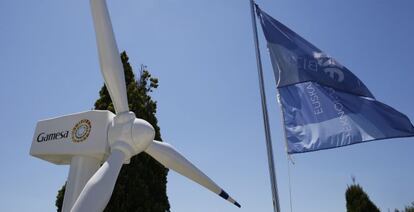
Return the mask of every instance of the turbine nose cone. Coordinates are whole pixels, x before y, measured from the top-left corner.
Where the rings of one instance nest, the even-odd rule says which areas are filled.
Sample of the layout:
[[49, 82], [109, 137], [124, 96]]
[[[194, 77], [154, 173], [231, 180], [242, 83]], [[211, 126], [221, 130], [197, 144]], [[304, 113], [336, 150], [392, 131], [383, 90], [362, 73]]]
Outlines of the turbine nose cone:
[[155, 135], [155, 131], [152, 125], [146, 121], [142, 119], [135, 119], [132, 128], [132, 138], [134, 142], [134, 149], [135, 149], [137, 153], [144, 151], [150, 145], [153, 140]]

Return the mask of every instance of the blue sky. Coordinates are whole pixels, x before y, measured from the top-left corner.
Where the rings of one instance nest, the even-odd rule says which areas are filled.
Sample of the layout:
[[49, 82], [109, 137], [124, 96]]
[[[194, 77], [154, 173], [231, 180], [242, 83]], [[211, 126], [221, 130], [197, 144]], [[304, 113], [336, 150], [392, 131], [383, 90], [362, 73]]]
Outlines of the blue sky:
[[[137, 74], [141, 63], [147, 65], [153, 75], [159, 78], [161, 87], [152, 95], [158, 102], [158, 117], [163, 139], [171, 143], [240, 202], [243, 208], [237, 208], [196, 184], [171, 171], [168, 180], [168, 193], [172, 211], [271, 211], [272, 207], [254, 49], [248, 0], [207, 1], [169, 0], [110, 1], [108, 3], [119, 48], [127, 51]], [[0, 1], [0, 84], [0, 109], [3, 113], [0, 127], [3, 138], [0, 159], [3, 163], [0, 178], [0, 211], [53, 211], [56, 192], [67, 178], [68, 166], [57, 166], [32, 157], [28, 154], [36, 122], [43, 119], [91, 109], [103, 82], [100, 72], [89, 4], [86, 0], [63, 1], [42, 0], [38, 1]], [[379, 100], [390, 105], [414, 119], [412, 88], [414, 64], [412, 51], [414, 47], [413, 2], [377, 0], [356, 1], [300, 0], [293, 1], [257, 0], [262, 9], [335, 58], [356, 74]], [[345, 211], [345, 192], [353, 174], [381, 210], [400, 208], [414, 201], [413, 164], [414, 137], [373, 142], [336, 149], [292, 156], [296, 164], [291, 167], [293, 211]], [[259, 28], [260, 39], [281, 204], [283, 211], [289, 211], [288, 170], [274, 80], [262, 33]]]

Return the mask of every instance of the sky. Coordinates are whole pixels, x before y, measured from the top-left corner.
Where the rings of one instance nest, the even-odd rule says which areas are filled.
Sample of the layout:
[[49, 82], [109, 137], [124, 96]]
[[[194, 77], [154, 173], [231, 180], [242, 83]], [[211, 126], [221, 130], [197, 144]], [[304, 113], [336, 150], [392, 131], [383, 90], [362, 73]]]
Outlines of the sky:
[[[172, 211], [231, 212], [272, 211], [271, 195], [250, 12], [249, 0], [138, 0], [110, 1], [108, 3], [119, 51], [126, 50], [137, 75], [141, 64], [145, 64], [153, 75], [159, 79], [159, 88], [151, 95], [158, 103], [157, 115], [163, 140], [172, 144], [189, 159], [220, 185], [243, 206], [240, 210], [209, 191], [172, 171], [168, 175], [167, 191]], [[92, 21], [88, 0], [59, 1], [47, 0], [30, 1], [18, 0], [10, 1], [0, 0], [0, 110], [2, 114], [0, 125], [3, 146], [0, 150], [2, 169], [0, 176], [0, 211], [55, 211], [55, 196], [67, 177], [69, 167], [55, 165], [30, 156], [29, 151], [37, 120], [90, 110], [104, 81], [100, 73]], [[409, 0], [389, 1], [385, 0], [345, 1], [316, 0], [312, 1], [256, 0], [263, 10], [336, 59], [361, 79], [378, 100], [392, 106], [414, 120], [414, 102], [412, 84], [414, 77], [413, 42], [414, 32], [414, 2]], [[294, 165], [288, 162], [283, 138], [280, 109], [276, 101], [276, 87], [263, 35], [259, 27], [259, 38], [262, 57], [280, 200], [282, 211], [290, 211], [290, 195], [293, 211], [345, 211], [345, 189], [352, 183], [351, 176], [355, 176], [374, 203], [383, 211], [404, 207], [414, 201], [414, 137], [378, 141], [293, 156]], [[291, 190], [289, 194], [289, 178]]]

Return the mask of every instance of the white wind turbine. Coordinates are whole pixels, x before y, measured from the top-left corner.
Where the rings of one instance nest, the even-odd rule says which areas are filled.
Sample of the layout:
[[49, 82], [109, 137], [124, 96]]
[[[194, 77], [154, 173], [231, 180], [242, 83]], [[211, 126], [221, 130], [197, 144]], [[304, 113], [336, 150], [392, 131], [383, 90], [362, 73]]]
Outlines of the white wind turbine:
[[166, 167], [175, 171], [196, 182], [239, 207], [241, 206], [215, 183], [169, 144], [153, 140], [155, 134], [154, 129], [147, 121], [137, 118], [133, 112], [129, 111], [126, 91], [125, 78], [105, 0], [90, 0], [96, 35], [101, 69], [105, 82], [116, 111], [116, 115], [108, 111], [91, 111], [59, 117], [38, 122], [32, 144], [30, 154], [34, 156], [56, 164], [70, 164], [70, 168], [63, 206], [63, 212], [92, 212], [104, 210], [112, 194], [118, 175], [123, 164], [128, 162], [131, 157], [142, 152], [146, 152], [156, 160]]

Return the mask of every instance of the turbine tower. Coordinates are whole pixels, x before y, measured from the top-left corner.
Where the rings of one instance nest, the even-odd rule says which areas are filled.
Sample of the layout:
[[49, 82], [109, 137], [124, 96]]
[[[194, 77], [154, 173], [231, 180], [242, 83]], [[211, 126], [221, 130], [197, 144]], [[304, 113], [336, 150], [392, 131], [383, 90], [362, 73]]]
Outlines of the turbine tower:
[[30, 152], [32, 156], [57, 164], [70, 164], [70, 168], [63, 206], [63, 212], [96, 212], [104, 210], [111, 196], [122, 165], [129, 162], [131, 157], [144, 151], [167, 168], [171, 169], [194, 181], [239, 207], [241, 206], [219, 186], [175, 149], [170, 144], [153, 140], [155, 133], [154, 129], [147, 121], [137, 118], [133, 112], [129, 111], [124, 73], [105, 0], [90, 0], [91, 9], [94, 23], [101, 70], [105, 83], [115, 108], [116, 114], [106, 111], [99, 111], [95, 110], [39, 121], [37, 124]]

